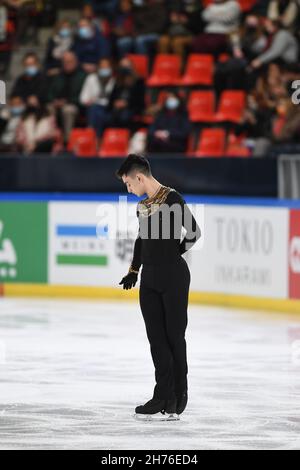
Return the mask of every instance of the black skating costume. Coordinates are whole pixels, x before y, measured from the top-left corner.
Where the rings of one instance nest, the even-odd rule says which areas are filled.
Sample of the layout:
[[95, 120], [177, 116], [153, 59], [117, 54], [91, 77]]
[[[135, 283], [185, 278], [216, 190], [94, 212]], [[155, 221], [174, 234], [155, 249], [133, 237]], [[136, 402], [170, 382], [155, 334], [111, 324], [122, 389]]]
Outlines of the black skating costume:
[[[186, 349], [185, 332], [187, 325], [187, 317], [188, 297], [190, 282], [190, 273], [187, 263], [181, 255], [191, 248], [201, 235], [200, 228], [185, 201], [175, 189], [161, 185], [155, 195], [139, 202], [137, 208], [137, 215], [139, 219], [139, 233], [135, 242], [133, 259], [129, 271], [137, 273], [142, 265], [139, 295], [140, 305], [145, 324], [155, 370], [156, 384], [154, 390], [153, 397], [148, 404], [136, 408], [136, 412], [155, 412], [155, 407], [160, 407], [164, 403], [163, 409], [171, 413], [175, 412], [180, 413], [185, 407], [187, 399], [187, 376], [188, 370]], [[181, 235], [183, 225], [187, 231], [183, 239]]]

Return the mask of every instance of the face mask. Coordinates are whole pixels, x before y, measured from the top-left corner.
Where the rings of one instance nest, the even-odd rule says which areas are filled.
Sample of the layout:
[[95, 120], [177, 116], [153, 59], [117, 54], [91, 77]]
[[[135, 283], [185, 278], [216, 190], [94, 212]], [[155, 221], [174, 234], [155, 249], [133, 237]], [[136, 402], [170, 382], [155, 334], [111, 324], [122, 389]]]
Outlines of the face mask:
[[112, 75], [112, 71], [111, 68], [102, 68], [98, 70], [98, 75], [102, 78], [107, 78], [111, 76]]
[[34, 66], [29, 66], [25, 68], [25, 71], [28, 76], [35, 76], [38, 72], [38, 67]]
[[24, 112], [25, 108], [24, 106], [14, 106], [10, 108], [11, 114], [14, 116], [18, 116], [22, 114]]
[[173, 110], [178, 108], [179, 104], [179, 100], [177, 98], [173, 97], [169, 97], [166, 101], [166, 108], [170, 110]]
[[79, 36], [84, 39], [88, 39], [92, 37], [93, 35], [91, 28], [87, 27], [80, 27], [79, 30]]
[[62, 28], [59, 33], [59, 35], [63, 38], [67, 38], [71, 36], [71, 30], [68, 28]]

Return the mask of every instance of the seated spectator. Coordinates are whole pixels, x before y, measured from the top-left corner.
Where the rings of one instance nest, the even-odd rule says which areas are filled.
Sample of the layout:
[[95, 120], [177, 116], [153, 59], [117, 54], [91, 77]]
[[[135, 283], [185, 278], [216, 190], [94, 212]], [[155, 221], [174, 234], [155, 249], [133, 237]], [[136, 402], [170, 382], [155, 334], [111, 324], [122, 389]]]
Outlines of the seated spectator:
[[93, 9], [97, 15], [105, 15], [110, 21], [114, 18], [118, 5], [118, 0], [91, 0], [90, 2], [91, 4]]
[[52, 150], [58, 134], [55, 117], [49, 113], [45, 106], [29, 106], [21, 120], [17, 130], [16, 142], [20, 151], [25, 154], [51, 152]]
[[109, 119], [110, 114], [109, 107], [110, 99], [115, 86], [116, 80], [114, 76], [111, 61], [108, 59], [102, 59], [99, 61], [97, 73], [88, 75], [85, 80], [80, 96], [80, 104], [87, 107], [87, 122], [89, 127], [93, 127], [96, 131], [99, 138], [102, 134], [103, 130]]
[[299, 106], [295, 106], [289, 97], [286, 97], [278, 101], [277, 108], [277, 117], [274, 119], [272, 131], [273, 143], [300, 143], [300, 110]]
[[260, 55], [251, 62], [251, 67], [254, 69], [258, 69], [264, 65], [276, 61], [285, 65], [294, 64], [298, 61], [299, 47], [297, 40], [290, 32], [282, 28], [281, 22], [277, 20], [276, 21], [266, 20], [265, 23], [265, 29], [271, 39], [270, 44], [266, 51]]
[[10, 64], [11, 54], [13, 49], [15, 34], [15, 27], [14, 22], [10, 19], [9, 15], [9, 11], [4, 3], [4, 6], [0, 1], [0, 74], [4, 76], [4, 75], [8, 73], [8, 69]]
[[177, 4], [177, 9], [188, 17], [188, 21], [187, 25], [190, 32], [191, 31], [194, 36], [204, 31], [205, 23], [202, 17], [202, 13], [204, 8], [201, 1], [195, 0], [176, 0], [173, 2], [174, 6]]
[[83, 18], [89, 20], [94, 26], [96, 30], [96, 33], [100, 35], [100, 39], [101, 39], [101, 35], [107, 36], [108, 35], [109, 23], [105, 18], [97, 16], [95, 11], [91, 3], [85, 3], [82, 8], [81, 13], [81, 18]]
[[16, 139], [17, 129], [20, 123], [23, 114], [25, 110], [25, 104], [21, 97], [17, 96], [12, 96], [9, 101], [8, 106], [1, 109], [0, 112], [0, 152], [12, 152], [17, 150], [16, 143]]
[[148, 136], [147, 151], [155, 153], [176, 152], [180, 153], [186, 151], [188, 138], [191, 128], [187, 112], [184, 108], [179, 96], [175, 93], [169, 92], [166, 98], [164, 107], [159, 113], [150, 127], [148, 131]]
[[[116, 16], [112, 25], [112, 31], [119, 57], [122, 58], [123, 56], [127, 51], [128, 38], [132, 39], [133, 35], [133, 25], [132, 4], [131, 0], [119, 0], [119, 10]], [[122, 47], [124, 43], [124, 48]]]
[[130, 60], [124, 57], [120, 62], [117, 71], [116, 84], [111, 95], [110, 104], [110, 112], [111, 114], [109, 123], [110, 127], [129, 127], [131, 124], [134, 116], [142, 114], [144, 110], [145, 90], [144, 80], [138, 77], [135, 72], [132, 64]]
[[6, 4], [14, 10], [16, 15], [17, 21], [17, 28], [16, 41], [18, 45], [23, 45], [32, 40], [37, 44], [38, 42], [38, 23], [40, 8], [41, 5], [39, 0], [6, 0]]
[[285, 81], [285, 76], [281, 72], [280, 68], [277, 64], [271, 63], [267, 68], [265, 72], [259, 77], [257, 81], [256, 86], [253, 90], [253, 94], [257, 102], [257, 106], [261, 109], [268, 108], [274, 111], [276, 108], [278, 100], [282, 98], [287, 96], [287, 89]]
[[251, 61], [265, 50], [267, 46], [267, 36], [265, 33], [262, 22], [258, 16], [254, 15], [248, 15], [245, 19], [244, 25], [240, 33], [240, 40], [238, 46], [238, 54], [234, 49], [235, 57], [240, 57], [244, 56]]
[[192, 40], [192, 35], [188, 23], [188, 16], [182, 11], [178, 11], [174, 10], [170, 12], [169, 19], [169, 25], [166, 31], [166, 33], [161, 36], [158, 43], [158, 53], [174, 53], [180, 56], [183, 61], [186, 47], [191, 44]]
[[236, 127], [235, 131], [236, 135], [246, 135], [248, 140], [250, 141], [254, 150], [254, 156], [263, 154], [266, 144], [269, 145], [269, 140], [264, 137], [266, 136], [270, 137], [272, 124], [272, 120], [276, 112], [276, 108], [272, 102], [262, 101], [257, 94], [254, 93], [247, 96], [247, 105], [245, 109], [240, 123]]
[[252, 6], [251, 13], [258, 15], [262, 17], [266, 17], [269, 6], [270, 0], [257, 0], [253, 7]]
[[67, 143], [70, 132], [74, 125], [80, 110], [80, 106], [79, 99], [82, 87], [86, 77], [85, 73], [79, 65], [76, 55], [72, 52], [64, 52], [62, 59], [62, 71], [56, 76], [54, 78], [48, 93], [48, 101], [50, 104], [50, 108], [57, 116], [58, 122], [62, 122], [65, 140]]
[[280, 20], [282, 25], [284, 28], [293, 30], [295, 26], [296, 22], [299, 17], [299, 3], [295, 0], [271, 0], [268, 7], [267, 16], [270, 20]]
[[133, 52], [133, 53], [145, 55], [149, 55], [156, 44], [160, 36], [164, 31], [168, 21], [167, 10], [164, 0], [133, 0], [133, 17], [134, 31], [133, 36], [124, 36], [121, 45], [121, 51], [122, 55]]
[[23, 60], [23, 65], [24, 71], [22, 75], [18, 77], [12, 89], [11, 96], [19, 96], [28, 104], [30, 99], [31, 103], [34, 101], [36, 105], [40, 102], [45, 102], [46, 80], [44, 75], [41, 70], [40, 65], [38, 58], [36, 54], [31, 52], [26, 54]]
[[278, 100], [276, 107], [276, 111], [271, 122], [271, 129], [269, 133], [262, 134], [259, 138], [255, 139], [254, 156], [264, 156], [269, 153], [273, 145], [296, 144], [300, 144], [299, 132], [300, 128], [300, 107], [294, 105], [289, 97], [285, 96]]
[[73, 35], [71, 23], [67, 20], [63, 20], [58, 22], [56, 26], [54, 35], [50, 38], [48, 42], [46, 54], [45, 61], [44, 65], [48, 75], [52, 76], [57, 74], [60, 70], [62, 63], [61, 63], [63, 54], [71, 49], [73, 42]]
[[227, 51], [228, 47], [228, 42], [231, 34], [237, 31], [239, 27], [240, 16], [241, 12], [239, 4], [236, 0], [215, 0], [212, 4], [207, 6], [203, 11], [202, 16], [207, 25], [205, 26], [204, 33], [197, 36], [194, 40], [192, 47], [193, 51], [197, 53], [202, 53], [213, 54], [216, 56]]
[[96, 28], [94, 24], [89, 19], [83, 18], [78, 22], [78, 29], [72, 49], [73, 50], [82, 66], [83, 70], [87, 73], [92, 73], [96, 72], [98, 63], [101, 58], [108, 57], [110, 54], [110, 48], [107, 40]]

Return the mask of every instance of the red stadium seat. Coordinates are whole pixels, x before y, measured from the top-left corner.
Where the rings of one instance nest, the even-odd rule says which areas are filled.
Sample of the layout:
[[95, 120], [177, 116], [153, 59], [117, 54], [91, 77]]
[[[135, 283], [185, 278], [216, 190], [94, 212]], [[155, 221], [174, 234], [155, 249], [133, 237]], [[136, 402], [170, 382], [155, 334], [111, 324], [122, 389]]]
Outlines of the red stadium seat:
[[244, 91], [234, 90], [231, 91], [227, 90], [222, 93], [221, 96], [220, 101], [217, 112], [215, 116], [215, 122], [221, 122], [228, 121], [236, 123], [240, 122], [246, 103], [246, 95]]
[[191, 122], [214, 122], [215, 106], [215, 95], [213, 91], [192, 91], [189, 97], [188, 103], [188, 107], [189, 117]]
[[180, 80], [180, 73], [181, 61], [179, 56], [172, 54], [157, 54], [155, 58], [154, 64], [151, 76], [147, 81], [147, 86], [174, 86], [179, 84]]
[[97, 156], [97, 139], [95, 131], [93, 128], [74, 128], [70, 134], [67, 150], [74, 153], [79, 156]]
[[246, 12], [252, 9], [252, 7], [259, 1], [257, 0], [239, 0], [239, 3], [242, 11], [245, 12]]
[[249, 157], [251, 156], [251, 152], [249, 148], [245, 146], [244, 143], [245, 135], [237, 136], [235, 134], [231, 133], [228, 137], [228, 143], [226, 151], [226, 156], [233, 157]]
[[149, 71], [149, 60], [147, 56], [146, 55], [136, 54], [128, 54], [127, 57], [132, 63], [137, 74], [142, 78], [147, 79]]
[[[242, 11], [245, 12], [250, 10], [258, 1], [259, 0], [238, 0], [239, 3]], [[202, 0], [203, 6], [206, 7], [214, 2], [212, 1], [214, 0]]]
[[80, 142], [79, 140], [77, 147], [77, 149], [73, 151], [77, 156], [82, 157], [96, 157], [97, 155], [97, 146], [95, 141], [91, 142], [85, 142], [87, 141]]
[[180, 84], [184, 86], [200, 85], [204, 85], [211, 86], [213, 83], [213, 77], [214, 59], [212, 55], [204, 54], [190, 54], [188, 58], [185, 72], [181, 80]]
[[198, 145], [195, 154], [196, 157], [220, 157], [224, 156], [225, 152], [225, 146], [226, 134], [225, 130], [221, 128], [214, 129], [206, 128], [208, 129], [203, 129], [199, 137]]
[[246, 157], [246, 158], [251, 156], [251, 152], [250, 151], [246, 146], [239, 144], [229, 144], [226, 150], [226, 156], [233, 157]]
[[98, 155], [101, 157], [118, 157], [127, 155], [128, 147], [129, 143], [130, 133], [128, 129], [113, 128], [105, 129], [103, 136]]

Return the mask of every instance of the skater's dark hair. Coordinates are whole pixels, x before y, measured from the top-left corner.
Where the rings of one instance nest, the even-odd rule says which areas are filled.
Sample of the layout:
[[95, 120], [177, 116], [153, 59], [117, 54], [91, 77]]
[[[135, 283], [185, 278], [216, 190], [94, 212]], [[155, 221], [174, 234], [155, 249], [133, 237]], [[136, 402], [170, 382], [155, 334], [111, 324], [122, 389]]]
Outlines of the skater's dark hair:
[[115, 173], [118, 179], [122, 179], [122, 175], [127, 175], [137, 171], [142, 173], [146, 176], [151, 176], [151, 170], [149, 162], [147, 158], [136, 154], [129, 154], [128, 156], [122, 164], [120, 168]]

